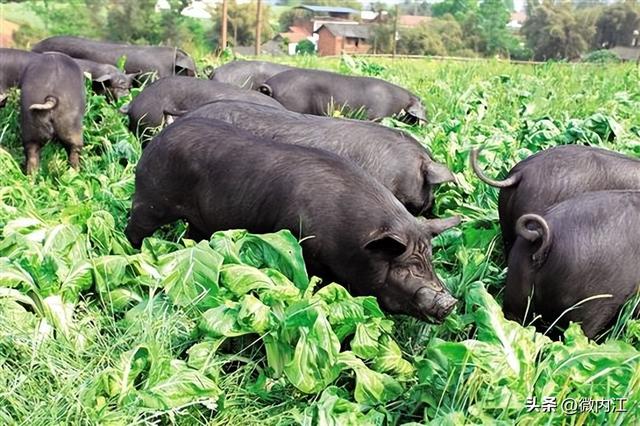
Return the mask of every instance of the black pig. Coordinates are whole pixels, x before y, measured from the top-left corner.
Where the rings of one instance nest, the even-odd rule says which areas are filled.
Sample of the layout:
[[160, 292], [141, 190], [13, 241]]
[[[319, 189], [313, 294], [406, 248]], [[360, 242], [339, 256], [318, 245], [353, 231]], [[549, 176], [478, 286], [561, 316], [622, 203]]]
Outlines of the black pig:
[[[517, 220], [515, 228], [517, 237], [509, 258], [504, 307], [506, 316], [512, 319], [529, 321], [533, 314], [540, 315], [547, 326], [557, 320], [557, 326], [566, 327], [569, 321], [580, 322], [587, 337], [593, 338], [614, 321], [623, 303], [637, 291], [640, 280], [640, 191], [597, 191], [581, 194], [552, 206], [542, 214], [525, 214]], [[610, 295], [610, 297], [598, 298], [582, 303], [585, 299], [599, 295]], [[575, 309], [567, 310], [576, 305]]]
[[233, 61], [216, 68], [211, 76], [211, 80], [229, 84], [250, 90], [256, 89], [270, 78], [279, 73], [294, 68], [289, 66], [263, 61]]
[[23, 72], [20, 83], [21, 91], [21, 124], [22, 140], [26, 158], [26, 171], [30, 174], [38, 170], [41, 147], [55, 136], [63, 143], [67, 151], [71, 167], [79, 168], [79, 156], [83, 145], [82, 124], [85, 108], [84, 76], [76, 62], [68, 56], [60, 53], [45, 53], [32, 60]]
[[274, 98], [286, 108], [292, 111], [316, 115], [327, 115], [332, 107], [337, 109], [346, 108], [352, 111], [360, 111], [364, 112], [364, 118], [372, 120], [404, 113], [414, 120], [426, 121], [426, 112], [418, 97], [401, 87], [380, 79], [369, 77], [348, 76], [326, 71], [303, 69], [293, 69], [276, 74], [259, 87], [259, 91]]
[[218, 100], [244, 100], [269, 106], [269, 107], [283, 109], [281, 105], [273, 99], [254, 91], [242, 90], [234, 86], [212, 81], [180, 76], [164, 77], [154, 82], [137, 95], [129, 105], [121, 110], [129, 115], [129, 126], [132, 131], [142, 133], [148, 128], [155, 128], [161, 126], [164, 121], [172, 121], [173, 117], [182, 115], [206, 103]]
[[507, 177], [500, 182], [485, 176], [477, 163], [478, 149], [471, 152], [471, 164], [475, 172], [481, 180], [490, 185], [501, 189], [499, 197], [499, 215], [506, 256], [508, 255], [515, 240], [515, 223], [521, 215], [528, 213], [541, 214], [548, 207], [579, 194], [590, 191], [624, 189], [640, 189], [640, 161], [614, 152], [598, 148], [578, 145], [567, 145], [552, 148], [542, 151], [522, 161], [512, 168]]
[[162, 131], [145, 149], [136, 169], [136, 185], [130, 220], [125, 232], [130, 242], [137, 247], [159, 227], [182, 218], [203, 238], [218, 230], [241, 228], [254, 233], [263, 233], [286, 229], [303, 239], [304, 256], [311, 273], [346, 284], [354, 293], [376, 295], [387, 310], [442, 321], [457, 302], [445, 289], [431, 266], [431, 237], [460, 222], [458, 218], [433, 220], [417, 219], [410, 215], [389, 191], [353, 164], [329, 152], [262, 140], [222, 121], [191, 118], [177, 121]]
[[55, 51], [64, 53], [74, 58], [84, 59], [116, 66], [122, 57], [126, 58], [124, 66], [126, 72], [134, 74], [157, 73], [158, 78], [174, 75], [196, 76], [196, 67], [193, 59], [182, 50], [171, 47], [132, 45], [98, 41], [78, 37], [64, 36], [54, 36], [41, 41], [33, 47], [31, 51], [38, 52]]
[[434, 162], [425, 148], [409, 134], [374, 123], [353, 120], [305, 115], [244, 102], [214, 102], [203, 106], [185, 116], [217, 119], [225, 121], [261, 137], [283, 143], [323, 149], [327, 150], [350, 160], [362, 168], [386, 187], [414, 214], [423, 214], [433, 205], [433, 185], [455, 180], [454, 176], [444, 165]]

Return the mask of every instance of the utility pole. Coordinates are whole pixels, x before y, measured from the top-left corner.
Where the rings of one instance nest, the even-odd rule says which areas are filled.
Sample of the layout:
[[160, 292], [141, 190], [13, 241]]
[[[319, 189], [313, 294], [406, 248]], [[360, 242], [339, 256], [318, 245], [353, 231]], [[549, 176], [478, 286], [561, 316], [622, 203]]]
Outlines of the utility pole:
[[227, 12], [228, 4], [227, 0], [223, 0], [222, 3], [222, 17], [221, 40], [221, 48], [222, 50], [226, 49], [227, 45]]
[[393, 48], [392, 52], [392, 56], [394, 59], [396, 55], [397, 39], [397, 28], [399, 13], [399, 7], [396, 3], [395, 9], [395, 13], [393, 27], [393, 45], [392, 43]]
[[262, 0], [257, 0], [257, 13], [256, 20], [255, 43], [255, 55], [258, 56], [260, 55], [261, 39], [262, 13]]

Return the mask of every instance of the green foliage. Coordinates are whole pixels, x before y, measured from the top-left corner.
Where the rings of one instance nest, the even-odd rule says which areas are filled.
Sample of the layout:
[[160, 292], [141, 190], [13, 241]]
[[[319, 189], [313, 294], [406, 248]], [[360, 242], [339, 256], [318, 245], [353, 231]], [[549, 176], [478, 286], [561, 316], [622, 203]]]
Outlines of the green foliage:
[[[631, 46], [634, 38], [634, 31], [640, 30], [640, 7], [634, 2], [626, 2], [612, 5], [604, 9], [598, 18], [596, 24], [596, 33], [595, 37], [596, 47], [606, 47], [611, 48], [617, 46]], [[640, 40], [640, 36], [636, 35], [635, 38]]]
[[577, 20], [570, 7], [565, 5], [549, 5], [545, 4], [532, 9], [531, 14], [523, 26], [522, 31], [525, 36], [530, 47], [533, 51], [535, 60], [578, 59], [587, 49], [594, 32], [593, 28], [582, 26]]
[[620, 62], [620, 58], [613, 52], [609, 50], [603, 49], [604, 50], [599, 50], [591, 52], [585, 55], [582, 60], [586, 62], [605, 64], [610, 63], [616, 63]]
[[309, 55], [315, 55], [316, 51], [315, 50], [315, 44], [309, 40], [304, 39], [296, 45], [296, 54]]
[[80, 0], [72, 2], [56, 2], [47, 0], [28, 2], [28, 8], [43, 21], [43, 28], [28, 24], [21, 26], [14, 37], [18, 46], [28, 46], [50, 35], [74, 35], [97, 39], [105, 39], [140, 44], [164, 44], [180, 46], [189, 49], [210, 50], [210, 43], [206, 36], [206, 31], [202, 21], [180, 15], [180, 11], [187, 3], [182, 0], [170, 0], [171, 10], [155, 12], [156, 0], [148, 0], [125, 2], [114, 0], [99, 1], [95, 0]]
[[[52, 142], [43, 151], [41, 173], [29, 178], [22, 173], [17, 94], [12, 92], [7, 106], [0, 111], [0, 385], [9, 391], [0, 394], [0, 422], [10, 424], [359, 424], [565, 424], [568, 418], [586, 424], [633, 424], [640, 414], [640, 321], [631, 317], [639, 300], [631, 300], [611, 331], [598, 342], [587, 341], [576, 324], [556, 343], [532, 329], [504, 319], [500, 307], [506, 267], [499, 240], [496, 190], [481, 183], [467, 166], [471, 147], [485, 146], [481, 160], [488, 175], [503, 177], [514, 164], [539, 150], [560, 144], [577, 143], [600, 146], [634, 156], [640, 155], [640, 91], [637, 66], [624, 64], [515, 66], [494, 61], [464, 63], [343, 57], [341, 61], [301, 56], [287, 62], [359, 75], [373, 75], [409, 88], [423, 99], [432, 114], [430, 126], [412, 127], [388, 118], [383, 124], [408, 130], [455, 173], [458, 185], [442, 185], [436, 193], [435, 215], [461, 214], [463, 224], [434, 239], [434, 267], [460, 303], [443, 324], [435, 325], [400, 316], [385, 316], [373, 297], [353, 297], [337, 283], [321, 286], [308, 276], [297, 239], [289, 231], [256, 236], [241, 230], [219, 231], [208, 241], [197, 242], [182, 238], [186, 225], [179, 223], [162, 228], [137, 251], [130, 247], [123, 234], [133, 193], [135, 164], [141, 154], [140, 142], [127, 131], [126, 120], [116, 109], [131, 97], [110, 106], [103, 97], [89, 94], [84, 125], [85, 146], [80, 172], [68, 168], [63, 148]], [[626, 413], [591, 412], [568, 417], [558, 409], [552, 412], [526, 411], [527, 397], [567, 399], [628, 397]]]

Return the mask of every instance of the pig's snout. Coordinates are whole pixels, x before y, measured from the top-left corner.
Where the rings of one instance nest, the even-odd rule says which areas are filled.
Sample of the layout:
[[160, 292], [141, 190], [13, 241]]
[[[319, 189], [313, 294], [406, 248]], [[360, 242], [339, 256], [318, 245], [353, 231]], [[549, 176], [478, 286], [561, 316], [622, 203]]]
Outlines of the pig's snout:
[[426, 286], [417, 290], [415, 294], [415, 302], [418, 308], [419, 313], [424, 317], [428, 317], [437, 323], [441, 323], [448, 314], [452, 311], [458, 301], [445, 290], [438, 291]]

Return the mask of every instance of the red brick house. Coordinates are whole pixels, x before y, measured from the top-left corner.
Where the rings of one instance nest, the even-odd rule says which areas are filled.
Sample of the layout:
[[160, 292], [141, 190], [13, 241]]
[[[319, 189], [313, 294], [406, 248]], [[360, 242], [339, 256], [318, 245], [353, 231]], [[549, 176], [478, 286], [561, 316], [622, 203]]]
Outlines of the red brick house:
[[368, 53], [372, 47], [369, 43], [370, 35], [370, 30], [368, 26], [359, 24], [324, 24], [315, 32], [319, 34], [318, 45], [318, 56], [332, 56], [339, 55], [344, 52], [349, 54], [358, 53]]

